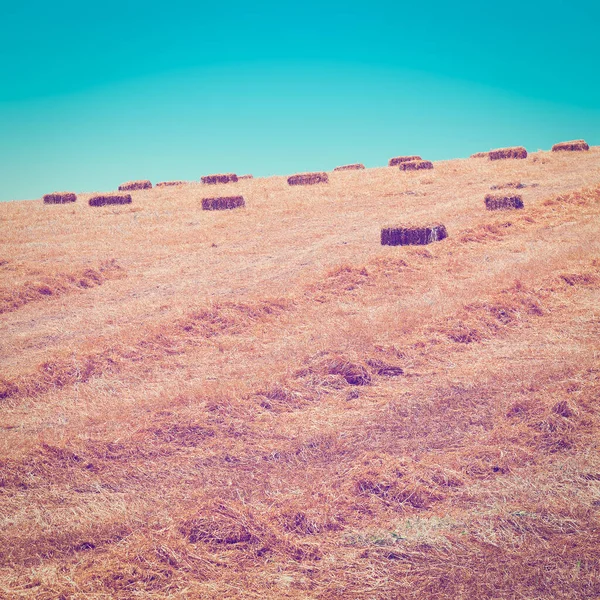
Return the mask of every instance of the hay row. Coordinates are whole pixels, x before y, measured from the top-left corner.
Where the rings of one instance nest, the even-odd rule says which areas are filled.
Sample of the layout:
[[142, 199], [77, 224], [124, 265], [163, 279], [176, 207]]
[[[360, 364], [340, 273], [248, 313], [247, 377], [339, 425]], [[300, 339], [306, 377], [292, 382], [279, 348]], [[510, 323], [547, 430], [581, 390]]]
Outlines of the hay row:
[[131, 181], [121, 184], [118, 188], [119, 191], [129, 191], [147, 189], [151, 189], [153, 184], [148, 180], [140, 180], [136, 181]]
[[489, 152], [489, 160], [510, 159], [523, 159], [527, 158], [527, 151], [524, 147], [518, 146], [520, 147], [512, 147], [496, 149]]
[[46, 204], [62, 204], [75, 202], [77, 198], [76, 194], [71, 192], [55, 192], [51, 194], [47, 194], [43, 196], [43, 202]]
[[238, 178], [236, 174], [230, 173], [228, 174], [217, 174], [209, 175], [201, 177], [202, 183], [207, 184], [217, 184], [222, 183], [237, 182]]
[[398, 165], [405, 162], [415, 161], [419, 161], [423, 159], [419, 156], [416, 155], [412, 156], [400, 156], [389, 159], [388, 164], [390, 167]]
[[202, 199], [202, 210], [228, 210], [240, 207], [246, 205], [243, 196], [231, 196], [229, 197], [215, 197]]
[[521, 195], [504, 196], [487, 194], [485, 197], [486, 210], [501, 210], [522, 209], [524, 206]]
[[558, 143], [552, 146], [552, 152], [565, 151], [589, 151], [589, 145], [583, 140], [573, 140], [570, 141]]
[[399, 170], [405, 170], [403, 171], [412, 170], [433, 169], [433, 165], [431, 161], [419, 160], [414, 160], [416, 161], [403, 162], [398, 165]]
[[119, 205], [128, 204], [132, 202], [132, 198], [130, 194], [112, 194], [110, 195], [97, 195], [90, 198], [88, 202], [90, 206], [99, 207], [97, 206], [114, 205]]
[[176, 180], [172, 181], [168, 181], [158, 182], [155, 187], [162, 187], [177, 186], [184, 185], [188, 182], [185, 181]]
[[352, 164], [340, 166], [334, 168], [334, 171], [341, 171], [356, 170], [360, 170], [365, 169], [364, 165], [360, 163], [354, 163], [356, 164]]
[[394, 246], [401, 245], [424, 245], [445, 239], [448, 235], [445, 226], [440, 223], [424, 227], [408, 225], [403, 225], [395, 227], [381, 228], [381, 244]]
[[315, 173], [309, 173], [294, 175], [289, 177], [287, 181], [289, 185], [309, 185], [321, 183], [328, 183], [328, 177], [327, 173], [323, 172], [319, 172]]

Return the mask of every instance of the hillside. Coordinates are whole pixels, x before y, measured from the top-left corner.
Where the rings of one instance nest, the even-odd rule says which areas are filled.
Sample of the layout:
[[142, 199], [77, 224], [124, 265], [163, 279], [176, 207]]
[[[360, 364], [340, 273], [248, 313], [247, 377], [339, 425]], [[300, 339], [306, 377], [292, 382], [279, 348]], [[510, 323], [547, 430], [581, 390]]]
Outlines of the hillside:
[[[282, 176], [215, 185], [195, 183], [133, 192], [131, 205], [92, 208], [85, 193], [73, 204], [47, 205], [37, 201], [0, 203], [0, 598], [357, 598], [600, 598], [600, 343], [600, 146], [585, 152], [533, 152], [524, 160], [465, 159], [434, 163], [433, 170], [406, 173], [392, 167], [329, 173], [329, 184], [291, 187]], [[425, 247], [380, 246], [381, 226], [443, 222], [450, 237]], [[517, 182], [524, 210], [488, 212], [482, 200], [492, 187]], [[236, 194], [245, 196], [246, 207], [229, 211], [201, 211], [202, 197]]]

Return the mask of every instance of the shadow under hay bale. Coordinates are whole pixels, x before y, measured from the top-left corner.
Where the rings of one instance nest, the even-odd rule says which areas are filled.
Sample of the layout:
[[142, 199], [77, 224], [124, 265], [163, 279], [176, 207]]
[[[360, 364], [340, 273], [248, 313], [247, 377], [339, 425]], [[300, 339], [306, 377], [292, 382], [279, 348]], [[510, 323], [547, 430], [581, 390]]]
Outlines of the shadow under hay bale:
[[43, 196], [43, 202], [46, 204], [60, 204], [71, 203], [76, 201], [77, 197], [75, 193], [67, 192], [56, 192], [51, 194], [47, 194]]
[[119, 191], [129, 191], [147, 189], [151, 189], [153, 184], [148, 180], [141, 180], [137, 181], [130, 181], [124, 183], [119, 186]]
[[239, 175], [238, 180], [247, 180], [252, 179], [254, 178], [252, 174], [246, 174], [244, 175], [240, 176]]
[[478, 152], [471, 155], [470, 158], [488, 158], [489, 156], [489, 152]]
[[201, 177], [202, 183], [207, 184], [217, 184], [222, 183], [237, 182], [238, 178], [236, 174], [230, 173], [228, 174], [217, 174], [209, 175]]
[[328, 183], [328, 177], [327, 173], [323, 172], [317, 172], [315, 173], [307, 173], [290, 176], [287, 181], [289, 185], [309, 185], [321, 183]]
[[401, 245], [425, 245], [433, 242], [442, 240], [448, 237], [447, 230], [443, 224], [439, 223], [423, 227], [407, 225], [403, 225], [395, 227], [382, 228], [381, 233], [381, 244], [394, 246]]
[[354, 164], [339, 166], [333, 169], [335, 171], [360, 170], [365, 169], [365, 165], [358, 163]]
[[489, 152], [489, 160], [510, 159], [523, 159], [527, 158], [527, 150], [523, 147], [509, 147], [507, 148], [502, 148], [493, 150]]
[[228, 197], [222, 197], [204, 198], [202, 201], [202, 210], [227, 210], [245, 206], [245, 201], [243, 196], [232, 196]]
[[431, 161], [419, 160], [414, 160], [416, 161], [404, 162], [398, 165], [399, 170], [416, 170], [429, 169], [433, 169], [433, 165]]
[[155, 187], [162, 187], [177, 186], [184, 185], [188, 182], [184, 181], [181, 181], [178, 180], [174, 181], [168, 181], [158, 182]]
[[130, 194], [114, 194], [110, 195], [99, 195], [91, 197], [88, 202], [90, 206], [99, 207], [97, 206], [114, 205], [122, 205], [131, 203], [132, 199]]
[[524, 206], [521, 195], [504, 196], [487, 194], [485, 198], [486, 210], [503, 210], [522, 209]]
[[565, 151], [589, 151], [589, 145], [583, 140], [574, 140], [572, 141], [568, 141], [555, 144], [552, 148], [552, 152]]
[[414, 161], [419, 161], [423, 159], [419, 156], [415, 155], [413, 156], [400, 156], [391, 158], [388, 162], [388, 166], [392, 167], [393, 166], [397, 166], [402, 163]]

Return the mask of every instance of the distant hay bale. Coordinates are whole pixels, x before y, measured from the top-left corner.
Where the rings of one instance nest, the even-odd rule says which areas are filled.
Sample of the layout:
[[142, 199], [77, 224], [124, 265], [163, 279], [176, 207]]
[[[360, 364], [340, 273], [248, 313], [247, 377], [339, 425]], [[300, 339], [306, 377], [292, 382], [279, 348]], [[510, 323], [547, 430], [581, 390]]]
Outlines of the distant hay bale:
[[396, 166], [402, 163], [406, 162], [415, 161], [419, 161], [423, 159], [419, 156], [415, 155], [413, 156], [400, 156], [389, 159], [388, 166]]
[[222, 183], [237, 182], [238, 178], [236, 174], [230, 173], [228, 174], [217, 174], [209, 175], [201, 177], [202, 183], [207, 184], [215, 184]]
[[129, 191], [145, 189], [151, 189], [153, 184], [148, 180], [139, 180], [137, 181], [132, 181], [126, 182], [120, 185], [118, 189], [120, 191]]
[[94, 206], [95, 207], [99, 206], [112, 205], [119, 205], [128, 204], [132, 202], [132, 198], [130, 194], [113, 194], [109, 195], [97, 195], [90, 198], [88, 202], [90, 206]]
[[252, 179], [254, 178], [252, 174], [247, 174], [238, 177], [238, 180], [245, 180]]
[[202, 210], [227, 210], [245, 206], [245, 201], [243, 196], [232, 196], [228, 197], [220, 197], [206, 198], [202, 199]]
[[360, 170], [365, 169], [365, 165], [358, 163], [354, 164], [351, 164], [347, 165], [339, 166], [334, 169], [334, 171]]
[[328, 183], [328, 177], [327, 173], [323, 172], [317, 172], [313, 173], [307, 173], [294, 175], [289, 177], [287, 181], [289, 185], [309, 185], [323, 183]]
[[589, 151], [589, 145], [583, 140], [574, 140], [572, 141], [563, 142], [553, 145], [552, 150], [553, 152], [564, 151]]
[[427, 226], [421, 226], [403, 225], [381, 229], [381, 244], [394, 246], [401, 245], [423, 245], [442, 240], [448, 236], [445, 226], [440, 223]]
[[485, 196], [485, 203], [487, 210], [501, 210], [522, 209], [524, 206], [521, 195], [506, 196], [489, 194]]
[[488, 158], [489, 156], [489, 152], [479, 152], [471, 155], [470, 158]]
[[188, 182], [185, 181], [176, 180], [172, 181], [168, 181], [158, 182], [155, 187], [160, 187], [177, 186], [184, 185]]
[[527, 187], [527, 184], [526, 184], [519, 182], [507, 182], [509, 183], [491, 185], [490, 188], [492, 190], [497, 190], [509, 188], [516, 189], [521, 189]]
[[54, 193], [43, 195], [43, 202], [46, 204], [61, 204], [75, 202], [77, 198], [76, 194], [71, 192], [54, 192]]
[[419, 160], [414, 160], [416, 161], [403, 162], [398, 165], [399, 170], [416, 170], [429, 169], [433, 169], [433, 165], [431, 161]]
[[523, 147], [509, 147], [507, 148], [502, 148], [493, 150], [489, 152], [489, 160], [510, 159], [523, 159], [527, 158], [527, 150]]

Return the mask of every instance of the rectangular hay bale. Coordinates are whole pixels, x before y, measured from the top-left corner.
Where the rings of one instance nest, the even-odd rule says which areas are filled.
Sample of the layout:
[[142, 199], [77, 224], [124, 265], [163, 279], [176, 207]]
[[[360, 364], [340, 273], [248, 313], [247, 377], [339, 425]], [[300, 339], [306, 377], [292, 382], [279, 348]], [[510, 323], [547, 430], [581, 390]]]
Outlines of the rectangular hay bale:
[[399, 170], [405, 170], [403, 171], [412, 170], [433, 169], [433, 165], [431, 161], [419, 160], [414, 160], [416, 161], [403, 162], [398, 165]]
[[445, 239], [448, 235], [445, 226], [439, 223], [428, 226], [401, 225], [395, 227], [381, 228], [381, 244], [394, 246], [401, 245], [424, 245]]
[[493, 150], [489, 152], [489, 160], [510, 159], [523, 159], [527, 158], [527, 150], [523, 147], [507, 147]]
[[244, 174], [246, 175], [238, 176], [238, 180], [247, 180], [252, 179], [254, 178], [252, 174]]
[[289, 185], [310, 185], [322, 183], [328, 183], [328, 177], [327, 173], [323, 172], [317, 172], [313, 173], [307, 173], [294, 175], [289, 177], [287, 181]]
[[589, 151], [589, 145], [583, 140], [573, 140], [569, 141], [558, 143], [552, 146], [552, 152], [565, 151]]
[[365, 165], [358, 163], [354, 164], [339, 166], [333, 169], [335, 171], [360, 170], [365, 169]]
[[61, 204], [75, 202], [77, 198], [76, 194], [71, 192], [54, 192], [54, 193], [43, 195], [43, 202], [46, 204]]
[[217, 174], [209, 175], [201, 177], [202, 183], [207, 184], [217, 184], [222, 183], [237, 182], [238, 178], [236, 174], [230, 173], [228, 174]]
[[416, 155], [412, 156], [400, 156], [391, 158], [388, 162], [388, 166], [396, 166], [402, 163], [406, 162], [415, 161], [419, 161], [423, 159], [419, 156]]
[[89, 199], [88, 204], [95, 207], [109, 205], [119, 205], [128, 204], [132, 202], [132, 198], [130, 194], [111, 194], [107, 195], [98, 195], [94, 196]]
[[231, 196], [229, 197], [215, 197], [202, 199], [202, 210], [228, 210], [240, 207], [246, 205], [243, 196]]
[[524, 206], [521, 195], [516, 195], [506, 196], [489, 194], [485, 196], [485, 204], [487, 210], [503, 210], [522, 209]]
[[118, 190], [121, 191], [129, 191], [145, 189], [151, 189], [153, 184], [148, 180], [140, 180], [136, 181], [129, 181], [119, 185]]

